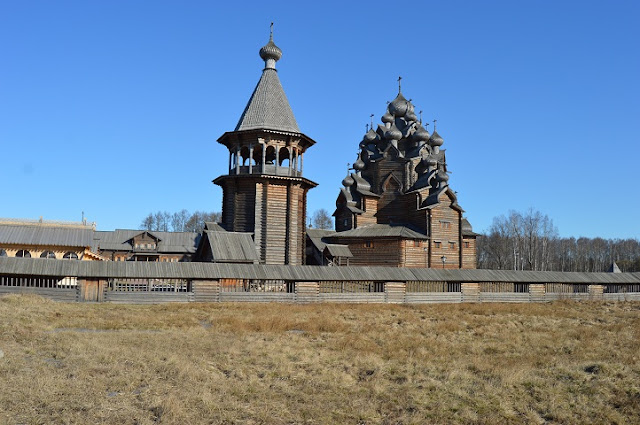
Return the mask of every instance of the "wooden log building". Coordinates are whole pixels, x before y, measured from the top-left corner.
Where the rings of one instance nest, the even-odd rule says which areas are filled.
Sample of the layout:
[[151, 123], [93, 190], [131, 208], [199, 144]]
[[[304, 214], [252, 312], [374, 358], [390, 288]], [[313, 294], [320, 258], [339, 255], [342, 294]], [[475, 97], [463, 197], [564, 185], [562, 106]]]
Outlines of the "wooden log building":
[[458, 202], [455, 192], [450, 188], [443, 140], [434, 127], [433, 135], [429, 133], [414, 112], [414, 105], [404, 97], [399, 88], [398, 96], [390, 103], [377, 128], [372, 124], [360, 143], [358, 157], [342, 182], [343, 186], [337, 198], [334, 215], [336, 232], [322, 237], [325, 243], [346, 244], [353, 256], [350, 260], [352, 265], [383, 265], [395, 267], [458, 268], [476, 268], [476, 237]]

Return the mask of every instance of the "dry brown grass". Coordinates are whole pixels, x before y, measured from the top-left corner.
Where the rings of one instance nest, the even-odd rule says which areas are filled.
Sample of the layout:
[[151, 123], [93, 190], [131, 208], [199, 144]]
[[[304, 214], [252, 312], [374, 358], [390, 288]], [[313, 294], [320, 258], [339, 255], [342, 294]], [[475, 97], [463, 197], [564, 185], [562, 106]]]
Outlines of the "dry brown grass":
[[0, 299], [0, 391], [0, 424], [249, 424], [334, 423], [393, 424], [454, 423], [640, 423], [640, 303], [483, 304], [418, 306], [362, 305], [203, 304], [139, 306], [60, 304], [32, 296], [7, 296]]

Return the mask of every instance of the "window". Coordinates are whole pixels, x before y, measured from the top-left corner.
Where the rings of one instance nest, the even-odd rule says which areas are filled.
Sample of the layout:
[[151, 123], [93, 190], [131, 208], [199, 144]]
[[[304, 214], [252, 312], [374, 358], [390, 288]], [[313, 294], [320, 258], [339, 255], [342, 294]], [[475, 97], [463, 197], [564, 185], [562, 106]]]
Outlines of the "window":
[[451, 249], [455, 249], [456, 247], [456, 243], [454, 242], [449, 242], [449, 248]]
[[345, 218], [343, 221], [343, 224], [345, 227], [348, 226], [348, 219]]
[[418, 240], [414, 240], [413, 243], [413, 247], [419, 247], [421, 246], [421, 242]]
[[4, 249], [0, 249], [0, 257], [7, 257], [7, 254], [5, 250]]
[[466, 241], [464, 243], [464, 248], [470, 248], [470, 243]]
[[529, 284], [527, 283], [515, 283], [514, 286], [514, 292], [517, 293], [528, 293], [529, 291]]
[[448, 221], [440, 221], [440, 227], [445, 229], [449, 229], [451, 227], [451, 223]]
[[48, 258], [55, 259], [56, 257], [55, 253], [51, 251], [44, 251], [40, 256], [40, 258]]
[[78, 260], [78, 255], [74, 252], [68, 252], [64, 254], [63, 258], [65, 259], [74, 260]]
[[31, 258], [31, 255], [29, 251], [25, 250], [19, 250], [16, 254], [15, 256], [17, 257], [26, 258]]
[[365, 241], [364, 245], [366, 249], [367, 248], [373, 248], [373, 242], [371, 241]]
[[441, 242], [437, 241], [434, 242], [434, 247], [437, 248], [441, 248]]

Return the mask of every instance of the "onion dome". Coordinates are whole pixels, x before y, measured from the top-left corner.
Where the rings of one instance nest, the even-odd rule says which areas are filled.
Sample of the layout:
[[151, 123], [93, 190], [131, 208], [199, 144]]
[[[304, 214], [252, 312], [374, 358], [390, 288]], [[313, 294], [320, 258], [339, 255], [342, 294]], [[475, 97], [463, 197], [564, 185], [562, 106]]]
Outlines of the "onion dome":
[[343, 186], [347, 187], [347, 188], [353, 185], [354, 184], [354, 180], [352, 176], [349, 173], [343, 180], [342, 182]]
[[282, 56], [282, 52], [280, 48], [276, 46], [273, 40], [273, 33], [271, 29], [269, 42], [264, 46], [260, 49], [259, 54], [261, 58], [265, 61], [265, 67], [275, 69], [275, 64]]
[[435, 168], [438, 162], [436, 159], [430, 156], [426, 158], [423, 158], [421, 162], [431, 168]]
[[388, 129], [385, 133], [385, 138], [389, 140], [400, 140], [402, 137], [402, 133], [395, 125]]
[[397, 97], [389, 104], [389, 112], [397, 117], [403, 117], [409, 110], [409, 105], [410, 105], [409, 101], [405, 99], [403, 95], [400, 92]]
[[441, 146], [444, 142], [440, 135], [434, 129], [434, 131], [429, 140], [429, 144], [432, 146]]
[[394, 122], [394, 117], [388, 111], [381, 117], [382, 122], [386, 123], [390, 123]]
[[430, 136], [428, 132], [424, 127], [420, 125], [416, 131], [414, 132], [412, 136], [413, 140], [418, 141], [425, 141], [429, 140]]
[[415, 122], [419, 119], [418, 118], [413, 111], [408, 111], [405, 116], [405, 120], [408, 122]]
[[353, 168], [357, 171], [362, 171], [365, 167], [365, 163], [364, 163], [359, 155], [357, 160], [356, 161], [353, 165]]
[[373, 142], [378, 139], [378, 136], [376, 132], [372, 129], [371, 129], [365, 134], [364, 139], [365, 141], [370, 143]]

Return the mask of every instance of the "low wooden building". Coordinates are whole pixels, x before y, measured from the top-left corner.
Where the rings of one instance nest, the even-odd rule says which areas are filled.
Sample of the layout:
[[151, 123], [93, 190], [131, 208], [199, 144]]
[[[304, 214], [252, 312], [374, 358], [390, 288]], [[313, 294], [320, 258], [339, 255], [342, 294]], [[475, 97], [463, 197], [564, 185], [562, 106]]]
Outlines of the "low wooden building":
[[111, 231], [95, 231], [93, 245], [95, 251], [100, 253], [104, 257], [112, 261], [135, 261], [158, 262], [180, 262], [191, 261], [201, 237], [201, 233], [191, 232], [168, 232], [122, 229]]
[[96, 251], [92, 250], [95, 224], [83, 222], [71, 222], [39, 220], [11, 219], [0, 219], [0, 257], [13, 257], [58, 259], [100, 261], [105, 259]]

